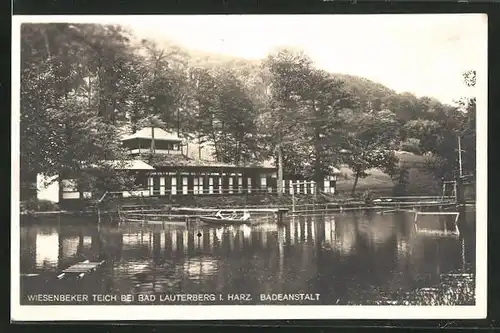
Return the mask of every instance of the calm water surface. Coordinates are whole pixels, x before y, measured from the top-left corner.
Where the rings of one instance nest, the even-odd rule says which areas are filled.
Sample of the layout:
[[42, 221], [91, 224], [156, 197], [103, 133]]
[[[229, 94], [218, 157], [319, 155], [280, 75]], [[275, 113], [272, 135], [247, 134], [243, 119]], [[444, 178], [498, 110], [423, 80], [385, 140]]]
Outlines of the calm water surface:
[[[264, 293], [320, 293], [320, 301], [314, 304], [371, 304], [383, 295], [390, 295], [400, 291], [436, 285], [440, 282], [440, 275], [475, 265], [475, 211], [463, 215], [460, 238], [452, 233], [454, 216], [424, 216], [419, 221], [419, 228], [414, 228], [413, 213], [395, 213], [383, 215], [375, 213], [360, 213], [291, 218], [278, 227], [275, 222], [249, 226], [215, 226], [181, 225], [151, 226], [127, 225], [118, 227], [72, 226], [63, 220], [57, 226], [37, 225], [21, 227], [21, 291], [23, 295], [35, 293], [108, 293], [135, 294], [156, 292], [161, 293], [250, 293], [255, 296]], [[54, 278], [64, 269], [83, 260], [107, 261], [100, 270], [78, 281]], [[259, 303], [258, 297], [254, 296], [251, 304]], [[449, 229], [449, 233], [437, 232]]]

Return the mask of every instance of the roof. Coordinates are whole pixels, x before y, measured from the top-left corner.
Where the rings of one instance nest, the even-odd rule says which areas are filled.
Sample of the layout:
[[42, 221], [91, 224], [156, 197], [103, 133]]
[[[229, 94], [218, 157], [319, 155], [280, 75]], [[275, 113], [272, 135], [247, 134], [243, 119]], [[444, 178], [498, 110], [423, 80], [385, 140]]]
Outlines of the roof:
[[219, 162], [201, 159], [195, 159], [187, 157], [183, 155], [162, 155], [160, 156], [155, 156], [151, 162], [154, 167], [203, 167], [226, 168], [265, 168], [274, 169], [274, 166], [266, 166], [265, 164], [255, 163], [239, 163], [241, 164]]
[[[183, 141], [176, 135], [178, 134], [168, 132], [160, 128], [154, 127], [154, 139], [157, 140], [170, 141], [179, 142]], [[120, 140], [125, 141], [135, 139], [152, 139], [151, 133], [152, 131], [152, 127], [145, 127], [133, 134], [126, 135]]]
[[[267, 168], [278, 168], [275, 166], [275, 162], [272, 160], [274, 159], [267, 159], [269, 160], [265, 160], [262, 164], [262, 167]], [[332, 171], [331, 175], [336, 175], [341, 174], [341, 172], [338, 168], [331, 166], [330, 167], [330, 168]]]
[[120, 166], [120, 161], [111, 161], [113, 165], [114, 165], [116, 169], [127, 170], [154, 170], [154, 167], [148, 164], [141, 160], [132, 160], [128, 161], [122, 161], [123, 165]]
[[[103, 161], [99, 162], [102, 163], [114, 168], [114, 169], [119, 170], [154, 170], [154, 167], [148, 164], [141, 160], [122, 160], [124, 161], [116, 160], [105, 160], [107, 161]], [[93, 167], [98, 167], [97, 165], [93, 165]]]

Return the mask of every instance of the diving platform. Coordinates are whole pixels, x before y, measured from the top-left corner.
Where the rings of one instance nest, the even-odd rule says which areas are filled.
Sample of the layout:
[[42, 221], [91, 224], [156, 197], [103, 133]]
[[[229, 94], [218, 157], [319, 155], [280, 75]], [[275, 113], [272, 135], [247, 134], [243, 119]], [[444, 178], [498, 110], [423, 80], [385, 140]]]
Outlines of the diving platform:
[[91, 262], [88, 260], [86, 260], [71, 266], [66, 269], [62, 271], [63, 272], [56, 277], [59, 279], [61, 279], [67, 276], [76, 276], [77, 278], [81, 278], [85, 276], [85, 275], [93, 272], [94, 271], [103, 264], [104, 264], [104, 261], [95, 262]]

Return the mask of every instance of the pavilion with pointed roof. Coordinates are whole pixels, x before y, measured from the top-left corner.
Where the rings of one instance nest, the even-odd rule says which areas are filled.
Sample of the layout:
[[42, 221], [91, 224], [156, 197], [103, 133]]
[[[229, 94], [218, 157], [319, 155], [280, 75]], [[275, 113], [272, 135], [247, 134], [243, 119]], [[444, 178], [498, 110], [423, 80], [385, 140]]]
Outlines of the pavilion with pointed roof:
[[[116, 161], [107, 161], [119, 169], [125, 169], [135, 173], [139, 189], [131, 191], [123, 191], [123, 197], [137, 196], [164, 197], [183, 195], [243, 194], [258, 193], [277, 193], [277, 168], [269, 161], [262, 163], [227, 163], [206, 159], [189, 157], [184, 154], [182, 148], [186, 142], [176, 134], [157, 127], [145, 127], [134, 133], [125, 135], [121, 139], [122, 145], [127, 149], [130, 159], [121, 164]], [[307, 182], [289, 177], [285, 174], [283, 182], [284, 193], [310, 194], [314, 193], [314, 182]], [[69, 200], [87, 198], [91, 198], [91, 193], [84, 193], [75, 188], [74, 183], [69, 179], [62, 182], [62, 200]], [[336, 174], [326, 176], [324, 183], [324, 191], [328, 193], [335, 193]]]

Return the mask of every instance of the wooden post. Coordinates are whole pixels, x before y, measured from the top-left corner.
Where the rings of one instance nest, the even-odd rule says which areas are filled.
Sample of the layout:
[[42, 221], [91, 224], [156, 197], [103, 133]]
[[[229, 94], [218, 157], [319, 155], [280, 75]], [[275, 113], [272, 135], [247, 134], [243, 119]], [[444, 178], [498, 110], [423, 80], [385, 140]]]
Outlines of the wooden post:
[[461, 139], [459, 135], [458, 138], [458, 151], [459, 157], [458, 155], [459, 161], [459, 175], [461, 178], [463, 174], [462, 167], [462, 154], [461, 143]]
[[97, 206], [98, 222], [98, 226], [100, 226], [101, 222], [101, 217], [100, 210], [99, 206]]
[[317, 190], [316, 186], [317, 186], [316, 182], [313, 183], [314, 188], [313, 193], [313, 213], [315, 210], [316, 202], [317, 194]]
[[456, 200], [457, 204], [461, 206], [465, 206], [465, 198], [464, 194], [463, 181], [462, 177], [459, 177], [455, 183], [455, 192]]
[[456, 180], [453, 184], [454, 188], [454, 194], [456, 203], [459, 203], [459, 196], [457, 191], [458, 187], [457, 185], [457, 181]]

